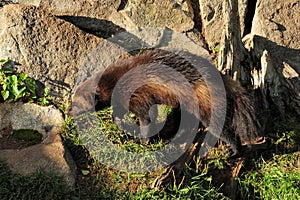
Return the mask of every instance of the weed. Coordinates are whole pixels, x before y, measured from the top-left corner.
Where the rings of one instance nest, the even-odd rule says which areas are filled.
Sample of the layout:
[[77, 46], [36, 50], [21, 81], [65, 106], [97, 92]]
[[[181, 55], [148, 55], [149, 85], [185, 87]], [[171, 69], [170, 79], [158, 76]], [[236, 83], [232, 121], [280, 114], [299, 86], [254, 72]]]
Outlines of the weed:
[[16, 71], [11, 68], [7, 67], [3, 67], [9, 62], [11, 62], [7, 59], [0, 59], [0, 64], [1, 62], [2, 66], [0, 69], [0, 88], [2, 100], [0, 98], [0, 101], [4, 101], [11, 102], [20, 100], [31, 102], [37, 102], [42, 105], [48, 105], [50, 102], [49, 89], [45, 89], [43, 97], [38, 98], [36, 94], [36, 83], [34, 79], [29, 77], [28, 76], [28, 75], [24, 73], [20, 73], [14, 72]]

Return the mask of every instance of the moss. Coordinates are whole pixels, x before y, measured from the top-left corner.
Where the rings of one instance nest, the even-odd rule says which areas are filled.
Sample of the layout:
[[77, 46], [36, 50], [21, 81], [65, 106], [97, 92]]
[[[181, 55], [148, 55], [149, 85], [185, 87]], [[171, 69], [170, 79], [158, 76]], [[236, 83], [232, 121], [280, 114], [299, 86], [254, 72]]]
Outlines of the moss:
[[42, 139], [42, 133], [41, 135], [38, 131], [29, 129], [19, 129], [17, 130], [13, 130], [13, 132], [11, 136], [11, 137], [16, 139], [25, 141], [30, 142], [34, 142], [43, 140]]

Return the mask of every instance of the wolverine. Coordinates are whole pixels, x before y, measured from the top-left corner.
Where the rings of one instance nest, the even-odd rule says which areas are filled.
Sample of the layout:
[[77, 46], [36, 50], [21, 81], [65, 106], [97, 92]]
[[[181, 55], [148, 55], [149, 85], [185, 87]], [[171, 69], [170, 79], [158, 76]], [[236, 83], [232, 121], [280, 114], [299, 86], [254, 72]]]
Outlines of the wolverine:
[[[260, 134], [260, 126], [256, 118], [254, 108], [245, 90], [239, 83], [220, 73], [221, 79], [223, 81], [226, 95], [216, 95], [213, 100], [207, 81], [201, 73], [201, 68], [205, 68], [206, 61], [197, 69], [185, 58], [175, 53], [164, 50], [156, 49], [146, 50], [132, 57], [119, 60], [107, 67], [107, 69], [84, 82], [77, 88], [73, 96], [71, 114], [75, 115], [92, 109], [99, 110], [107, 106], [113, 105], [113, 116], [118, 124], [126, 113], [130, 111], [136, 115], [139, 120], [140, 130], [143, 135], [147, 135], [152, 130], [150, 125], [154, 121], [156, 116], [148, 113], [157, 105], [161, 104], [171, 106], [174, 112], [167, 121], [169, 120], [176, 128], [183, 113], [187, 113], [195, 119], [199, 120], [199, 126], [205, 127], [209, 126], [212, 114], [212, 107], [213, 101], [220, 105], [220, 109], [224, 109], [221, 104], [225, 102], [225, 125], [221, 125], [223, 131], [221, 135], [211, 132], [215, 137], [219, 138], [229, 145], [235, 154], [240, 151], [242, 144], [251, 144], [256, 141]], [[213, 89], [221, 91], [217, 84], [214, 89], [213, 81], [208, 84], [213, 85]], [[164, 133], [166, 135], [173, 133]]]

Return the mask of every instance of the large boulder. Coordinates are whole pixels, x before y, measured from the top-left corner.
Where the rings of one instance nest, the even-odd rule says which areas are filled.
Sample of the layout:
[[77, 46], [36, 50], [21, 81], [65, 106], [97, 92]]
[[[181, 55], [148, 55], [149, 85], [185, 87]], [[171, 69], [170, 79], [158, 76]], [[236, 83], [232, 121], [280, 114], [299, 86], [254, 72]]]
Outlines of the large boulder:
[[251, 33], [267, 38], [281, 46], [296, 49], [300, 49], [300, 45], [299, 41], [300, 35], [300, 11], [300, 4], [299, 0], [278, 1], [270, 1], [258, 0], [256, 10], [254, 17]]
[[[90, 59], [94, 59], [100, 62], [93, 62], [99, 64], [103, 57], [109, 58], [110, 60], [114, 59], [114, 54], [119, 48], [100, 38], [85, 32], [81, 30], [72, 24], [65, 21], [54, 16], [47, 11], [37, 7], [31, 6], [13, 4], [2, 7], [0, 14], [0, 58], [7, 57], [22, 65], [19, 70], [28, 74], [35, 79], [41, 82], [47, 87], [51, 89], [50, 94], [53, 98], [55, 104], [60, 105], [65, 105], [68, 101], [70, 97], [70, 93], [74, 87], [76, 80], [80, 79], [79, 82], [89, 76], [91, 72], [81, 73], [81, 77], [78, 77], [78, 71], [86, 71], [86, 68], [96, 70], [101, 69], [101, 66], [91, 64]], [[108, 47], [101, 53], [101, 45]], [[93, 58], [88, 57], [92, 52]], [[104, 63], [102, 67], [108, 64]]]
[[117, 24], [121, 25], [128, 29], [140, 27], [151, 27], [160, 28], [167, 27], [175, 31], [181, 32], [185, 32], [191, 30], [194, 25], [192, 12], [186, 11], [188, 10], [185, 5], [181, 5], [173, 1], [143, 0], [129, 0], [124, 9], [119, 11], [115, 16], [111, 16], [111, 20]]
[[[265, 108], [261, 111], [269, 110], [283, 116], [287, 113], [294, 113], [300, 116], [300, 50], [288, 48], [283, 46], [279, 46], [275, 43], [263, 37], [251, 34], [249, 34], [242, 39], [253, 60], [252, 71], [253, 85], [254, 89], [259, 89], [261, 92], [264, 100], [258, 103]], [[269, 98], [269, 101], [265, 100]], [[261, 113], [262, 115], [267, 113]]]
[[260, 0], [257, 1], [256, 10], [253, 21], [251, 34], [246, 36], [243, 40], [246, 48], [249, 52], [251, 56], [254, 68], [252, 71], [253, 84], [254, 88], [258, 88], [261, 90], [264, 101], [260, 102], [267, 110], [271, 110], [272, 113], [277, 112], [283, 116], [287, 113], [295, 113], [300, 116], [300, 45], [299, 41], [300, 35], [300, 15], [299, 11], [300, 7], [300, 3], [298, 0], [278, 1], [264, 1]]
[[135, 0], [123, 1], [119, 0], [115, 1], [105, 0], [98, 1], [90, 0], [80, 0], [76, 1], [70, 0], [63, 1], [55, 0], [13, 0], [8, 3], [17, 3], [37, 6], [48, 11], [54, 15], [62, 17], [84, 29], [91, 30], [96, 30], [99, 32], [106, 32], [107, 30], [111, 31], [110, 24], [106, 20], [110, 21], [119, 26], [128, 30], [140, 27], [149, 27], [162, 28], [166, 27], [179, 32], [185, 32], [192, 29], [194, 25], [193, 18], [193, 12], [186, 1], [171, 1], [149, 0]]
[[60, 15], [71, 16], [82, 16], [101, 19], [105, 19], [118, 9], [121, 3], [121, 0], [113, 0], [115, 1], [107, 0], [96, 1], [94, 0], [76, 0], [78, 1], [70, 0], [66, 0], [62, 1], [56, 0], [44, 0], [40, 1], [39, 6], [51, 12], [52, 14], [62, 16]]

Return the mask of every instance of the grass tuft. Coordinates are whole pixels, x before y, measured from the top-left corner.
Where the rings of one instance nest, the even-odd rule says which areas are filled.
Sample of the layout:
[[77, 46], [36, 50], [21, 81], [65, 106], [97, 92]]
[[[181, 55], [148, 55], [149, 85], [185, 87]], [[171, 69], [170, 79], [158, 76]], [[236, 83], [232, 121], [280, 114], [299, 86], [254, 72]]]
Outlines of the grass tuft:
[[256, 167], [254, 171], [247, 172], [243, 175], [243, 179], [240, 179], [240, 183], [243, 189], [244, 199], [250, 199], [254, 198], [263, 199], [280, 199], [284, 200], [293, 199], [300, 199], [300, 156], [299, 152], [278, 156], [280, 155], [275, 155], [270, 161], [266, 161], [262, 158], [258, 161], [256, 161]]

